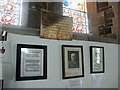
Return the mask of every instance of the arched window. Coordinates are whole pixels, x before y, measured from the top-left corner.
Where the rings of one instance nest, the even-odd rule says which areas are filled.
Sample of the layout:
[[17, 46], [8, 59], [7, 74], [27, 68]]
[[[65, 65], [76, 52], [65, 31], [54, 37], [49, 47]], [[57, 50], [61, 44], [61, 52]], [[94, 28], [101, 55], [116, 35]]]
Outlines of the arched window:
[[22, 0], [0, 0], [0, 23], [5, 24], [18, 25], [20, 25], [21, 16], [20, 12], [22, 9], [21, 8]]
[[88, 21], [87, 16], [86, 1], [84, 0], [64, 0], [63, 5], [63, 15], [66, 16], [73, 17], [73, 29], [72, 27], [73, 32], [84, 33], [89, 33], [88, 28]]

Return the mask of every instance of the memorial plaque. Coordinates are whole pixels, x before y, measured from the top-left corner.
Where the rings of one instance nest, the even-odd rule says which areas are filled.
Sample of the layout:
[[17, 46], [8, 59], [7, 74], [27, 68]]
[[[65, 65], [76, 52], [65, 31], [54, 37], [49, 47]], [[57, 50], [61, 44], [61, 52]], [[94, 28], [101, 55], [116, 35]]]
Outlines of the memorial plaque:
[[44, 38], [55, 39], [67, 40], [71, 40], [73, 38], [72, 27], [72, 18], [70, 17], [60, 15], [52, 13], [53, 12], [45, 11], [41, 10], [41, 20], [42, 18], [41, 23], [40, 37]]

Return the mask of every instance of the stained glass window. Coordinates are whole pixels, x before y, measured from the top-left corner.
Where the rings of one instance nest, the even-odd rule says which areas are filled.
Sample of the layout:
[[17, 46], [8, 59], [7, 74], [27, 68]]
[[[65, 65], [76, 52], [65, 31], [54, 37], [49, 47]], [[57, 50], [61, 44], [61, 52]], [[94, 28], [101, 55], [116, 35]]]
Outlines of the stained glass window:
[[63, 15], [66, 16], [73, 17], [73, 29], [72, 27], [73, 32], [86, 33], [88, 33], [88, 26], [87, 13], [86, 4], [85, 0], [64, 0], [63, 5]]
[[0, 0], [0, 22], [4, 24], [18, 25], [20, 24], [20, 14], [21, 4], [21, 0]]

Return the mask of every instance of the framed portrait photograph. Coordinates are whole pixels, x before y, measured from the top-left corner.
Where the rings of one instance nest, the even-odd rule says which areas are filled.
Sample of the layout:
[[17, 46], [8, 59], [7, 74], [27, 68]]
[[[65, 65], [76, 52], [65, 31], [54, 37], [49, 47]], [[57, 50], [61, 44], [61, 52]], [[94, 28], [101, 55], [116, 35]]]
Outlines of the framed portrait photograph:
[[16, 59], [17, 59], [16, 62], [16, 81], [29, 80], [45, 79], [47, 79], [47, 46], [37, 45], [20, 44], [17, 44], [17, 52], [16, 56], [17, 54]]
[[84, 69], [83, 54], [83, 47], [81, 46], [67, 45], [62, 45], [62, 73], [63, 79], [75, 78], [84, 77]]
[[90, 73], [104, 73], [105, 70], [104, 69], [105, 65], [104, 67], [104, 47], [94, 46], [90, 46]]

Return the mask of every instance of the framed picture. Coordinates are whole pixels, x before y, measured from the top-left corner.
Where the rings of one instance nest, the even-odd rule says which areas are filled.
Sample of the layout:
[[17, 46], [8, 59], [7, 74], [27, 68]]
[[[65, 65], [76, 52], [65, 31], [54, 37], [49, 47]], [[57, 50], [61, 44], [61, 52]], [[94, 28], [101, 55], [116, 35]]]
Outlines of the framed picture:
[[90, 46], [90, 73], [104, 73], [104, 47], [92, 46]]
[[17, 55], [16, 60], [17, 58], [16, 63], [16, 81], [27, 80], [32, 80], [43, 79], [47, 79], [47, 46], [37, 45], [33, 45], [21, 44], [17, 44]]
[[80, 77], [84, 77], [84, 72], [83, 57], [83, 47], [81, 46], [65, 45], [62, 45], [62, 67], [63, 75], [63, 79], [76, 78]]

